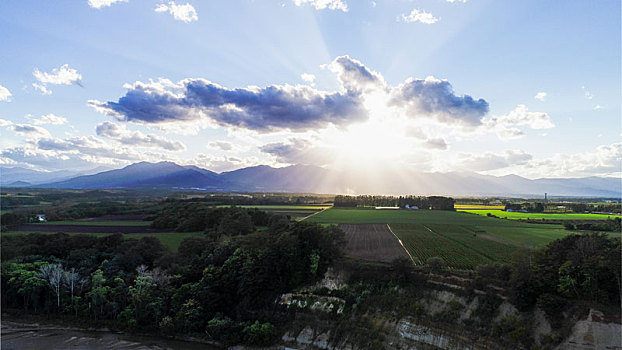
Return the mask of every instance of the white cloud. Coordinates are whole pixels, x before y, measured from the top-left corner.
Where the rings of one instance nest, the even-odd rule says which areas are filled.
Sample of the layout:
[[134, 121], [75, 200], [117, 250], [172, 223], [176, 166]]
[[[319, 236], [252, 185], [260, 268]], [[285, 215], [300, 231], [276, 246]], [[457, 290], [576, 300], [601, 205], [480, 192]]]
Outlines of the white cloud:
[[9, 102], [11, 101], [12, 94], [10, 92], [7, 88], [1, 85], [0, 86], [0, 101]]
[[69, 68], [68, 64], [64, 64], [61, 67], [52, 69], [52, 73], [42, 72], [36, 69], [33, 72], [34, 77], [38, 80], [38, 83], [34, 83], [31, 85], [44, 94], [48, 95], [52, 93], [47, 87], [47, 84], [56, 85], [68, 85], [75, 84], [81, 86], [81, 82], [82, 76], [78, 73], [76, 69]]
[[100, 9], [104, 7], [108, 7], [115, 3], [122, 2], [126, 2], [129, 0], [89, 0], [88, 2], [89, 6], [93, 8]]
[[49, 113], [51, 114], [43, 115], [37, 119], [33, 119], [31, 115], [26, 116], [26, 118], [32, 120], [32, 122], [36, 125], [44, 125], [48, 124], [55, 125], [62, 125], [66, 123], [67, 123], [67, 119], [63, 117], [54, 115], [54, 114]]
[[347, 13], [348, 9], [347, 4], [341, 0], [292, 0], [296, 6], [310, 5], [314, 7], [315, 9], [320, 10], [326, 9], [335, 10], [340, 10]]
[[521, 150], [507, 150], [500, 154], [496, 154], [491, 152], [487, 152], [483, 154], [462, 153], [458, 155], [459, 159], [459, 166], [465, 170], [476, 171], [487, 171], [505, 168], [512, 166], [525, 164], [533, 158], [533, 156]]
[[315, 75], [307, 73], [304, 73], [300, 75], [301, 79], [307, 83], [311, 84], [313, 87], [315, 79], [316, 78]]
[[507, 115], [496, 116], [484, 121], [484, 126], [490, 130], [495, 131], [500, 139], [507, 140], [523, 137], [525, 133], [516, 126], [522, 126], [537, 130], [544, 129], [549, 129], [555, 127], [555, 126], [548, 114], [543, 112], [529, 112], [527, 107], [521, 103]]
[[11, 130], [17, 134], [28, 137], [37, 138], [35, 139], [42, 138], [46, 138], [51, 136], [48, 130], [41, 127], [28, 124], [15, 124], [11, 123], [8, 127], [9, 130]]
[[620, 165], [622, 161], [622, 143], [615, 143], [608, 145], [600, 145], [593, 151], [570, 154], [559, 153], [547, 158], [534, 160], [525, 165], [521, 170], [526, 176], [539, 177], [578, 177], [599, 175], [600, 176], [609, 175], [618, 176], [622, 170]]
[[452, 3], [460, 2], [461, 3], [465, 3], [468, 1], [466, 0], [446, 0], [447, 2]]
[[547, 97], [547, 93], [545, 92], [538, 92], [534, 97], [534, 99], [538, 100], [542, 102], [544, 102], [545, 101]]
[[601, 105], [597, 105], [592, 109], [597, 110], [599, 110], [603, 108]]
[[46, 88], [46, 86], [42, 84], [34, 83], [32, 85], [35, 89], [39, 91], [44, 95], [48, 95], [52, 94], [52, 91]]
[[418, 22], [426, 24], [434, 24], [440, 20], [432, 14], [423, 10], [414, 9], [408, 14], [401, 14], [401, 20], [407, 23]]
[[192, 5], [188, 3], [181, 5], [176, 4], [174, 1], [169, 1], [168, 4], [160, 4], [156, 6], [155, 11], [158, 12], [169, 12], [175, 18], [173, 19], [189, 23], [193, 21], [198, 21], [198, 17], [196, 9]]
[[107, 165], [120, 166], [139, 161], [147, 161], [154, 162], [172, 159], [165, 155], [157, 153], [140, 151], [122, 144], [104, 141], [93, 136], [82, 136], [63, 139], [47, 138], [27, 141], [24, 145], [5, 149], [0, 152], [0, 157], [11, 161], [19, 165], [42, 167], [46, 169], [64, 169], [91, 168], [95, 165]]
[[4, 127], [8, 126], [13, 125], [13, 122], [3, 119], [0, 119], [0, 127]]
[[138, 131], [133, 131], [127, 130], [125, 125], [120, 125], [109, 122], [105, 122], [97, 125], [96, 130], [97, 135], [118, 141], [122, 144], [140, 147], [153, 147], [160, 148], [171, 151], [181, 151], [186, 149], [185, 145], [178, 141], [168, 139], [160, 136], [149, 134], [144, 134]]

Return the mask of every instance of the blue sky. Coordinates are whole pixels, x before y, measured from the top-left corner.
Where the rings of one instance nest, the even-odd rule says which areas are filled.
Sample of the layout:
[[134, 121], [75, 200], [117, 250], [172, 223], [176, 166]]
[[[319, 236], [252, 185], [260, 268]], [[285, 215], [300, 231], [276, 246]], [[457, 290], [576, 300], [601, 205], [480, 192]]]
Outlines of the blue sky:
[[495, 175], [516, 174], [528, 177], [620, 176], [621, 137], [620, 1], [496, 1], [480, 0], [354, 1], [350, 0], [212, 1], [139, 1], [83, 0], [62, 2], [0, 1], [0, 87], [0, 164], [45, 170], [120, 167], [133, 162], [169, 160], [220, 171], [260, 164], [279, 166], [301, 163], [334, 168], [370, 168], [384, 163], [429, 171], [472, 171]]

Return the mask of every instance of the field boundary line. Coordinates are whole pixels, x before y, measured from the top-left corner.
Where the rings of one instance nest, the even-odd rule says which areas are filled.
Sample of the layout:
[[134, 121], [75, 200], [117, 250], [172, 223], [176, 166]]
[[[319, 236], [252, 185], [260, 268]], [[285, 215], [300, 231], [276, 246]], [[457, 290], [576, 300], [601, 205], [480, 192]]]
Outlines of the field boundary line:
[[443, 233], [433, 231], [432, 229], [425, 225], [423, 225], [426, 229], [432, 233], [445, 238], [452, 241], [465, 248], [469, 251], [473, 252], [481, 256], [494, 262], [496, 260], [493, 258], [485, 253], [466, 244], [465, 243], [453, 238], [446, 234], [441, 234]]
[[326, 210], [331, 208], [325, 208], [321, 210], [309, 215], [305, 217], [298, 221], [300, 222], [305, 220]]
[[402, 241], [392, 230], [389, 224], [386, 224], [387, 227], [389, 231], [398, 241], [411, 260], [415, 265], [417, 264], [410, 253], [405, 247]]

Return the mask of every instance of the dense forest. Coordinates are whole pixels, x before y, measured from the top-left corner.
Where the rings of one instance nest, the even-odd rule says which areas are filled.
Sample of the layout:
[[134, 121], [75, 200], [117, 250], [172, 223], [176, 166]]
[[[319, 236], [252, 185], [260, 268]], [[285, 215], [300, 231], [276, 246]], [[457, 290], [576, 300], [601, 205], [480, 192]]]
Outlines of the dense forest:
[[149, 331], [164, 334], [187, 334], [207, 332], [212, 339], [226, 343], [268, 344], [273, 341], [279, 327], [289, 318], [287, 312], [276, 307], [274, 300], [281, 294], [320, 278], [328, 266], [341, 255], [343, 233], [334, 227], [324, 227], [314, 224], [274, 220], [269, 228], [260, 232], [248, 230], [222, 220], [240, 214], [239, 209], [220, 210], [221, 224], [216, 225], [218, 233], [229, 238], [216, 241], [213, 236], [184, 239], [177, 253], [171, 253], [154, 237], [145, 237], [139, 240], [125, 239], [119, 234], [99, 238], [82, 235], [72, 236], [60, 233], [51, 235], [34, 234], [2, 237], [2, 307], [18, 308], [26, 312], [69, 315], [79, 318], [112, 322], [119, 329]]

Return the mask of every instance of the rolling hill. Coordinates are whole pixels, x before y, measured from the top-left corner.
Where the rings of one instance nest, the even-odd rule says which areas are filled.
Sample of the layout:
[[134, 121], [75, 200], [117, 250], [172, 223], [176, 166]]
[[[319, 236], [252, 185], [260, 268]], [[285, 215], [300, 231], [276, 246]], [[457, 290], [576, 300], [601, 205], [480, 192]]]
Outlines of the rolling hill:
[[308, 165], [296, 165], [278, 168], [263, 165], [239, 169], [227, 172], [219, 173], [193, 166], [183, 166], [170, 162], [149, 163], [141, 162], [118, 169], [100, 172], [95, 174], [70, 177], [57, 172], [53, 174], [45, 173], [48, 178], [62, 178], [44, 183], [39, 182], [46, 177], [27, 169], [11, 168], [0, 168], [2, 186], [18, 185], [29, 186], [26, 182], [42, 188], [83, 189], [156, 188], [181, 189], [194, 189], [212, 191], [298, 192], [317, 193], [388, 194], [406, 194], [468, 196], [543, 196], [546, 191], [551, 196], [585, 196], [619, 198], [622, 192], [620, 179], [598, 177], [529, 179], [514, 175], [499, 177], [474, 173], [430, 173], [415, 171], [395, 173], [388, 170], [378, 170], [372, 173], [336, 171]]

